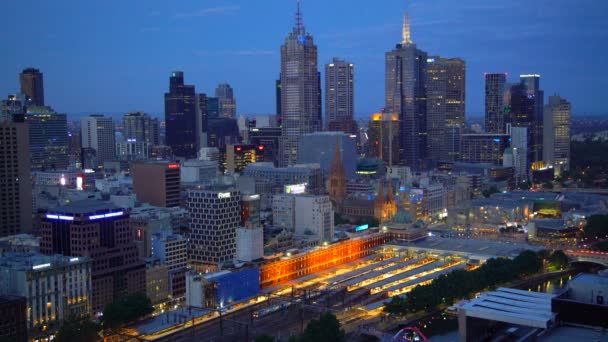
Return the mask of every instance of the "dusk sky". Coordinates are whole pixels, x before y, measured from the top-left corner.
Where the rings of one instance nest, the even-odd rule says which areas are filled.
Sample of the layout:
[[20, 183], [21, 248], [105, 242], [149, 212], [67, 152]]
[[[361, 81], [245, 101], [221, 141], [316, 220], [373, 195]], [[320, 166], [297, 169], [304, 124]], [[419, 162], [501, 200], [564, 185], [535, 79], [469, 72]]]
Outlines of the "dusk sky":
[[[122, 113], [134, 110], [143, 110], [161, 117], [164, 112], [163, 93], [167, 91], [171, 71], [183, 70], [187, 84], [195, 84], [197, 92], [212, 94], [218, 82], [227, 82], [233, 86], [239, 114], [275, 113], [275, 84], [280, 68], [280, 45], [293, 26], [296, 0], [80, 1], [19, 1], [2, 1], [3, 18], [0, 24], [0, 37], [3, 47], [0, 57], [0, 96], [18, 92], [18, 74], [24, 67], [36, 67], [44, 73], [45, 101], [57, 111], [75, 115], [79, 113]], [[519, 73], [539, 73], [545, 96], [557, 93], [572, 102], [574, 115], [607, 113], [605, 99], [608, 86], [608, 20], [608, 0], [422, 0], [406, 2], [402, 0], [365, 1], [361, 0], [302, 0], [302, 9], [306, 30], [312, 34], [319, 51], [319, 71], [333, 56], [344, 58], [355, 64], [355, 110], [357, 117], [366, 116], [384, 106], [384, 53], [400, 42], [403, 11], [408, 9], [411, 15], [412, 38], [419, 48], [433, 55], [463, 58], [467, 64], [467, 115], [480, 116], [483, 112], [484, 72], [509, 72], [509, 81], [517, 81]]]

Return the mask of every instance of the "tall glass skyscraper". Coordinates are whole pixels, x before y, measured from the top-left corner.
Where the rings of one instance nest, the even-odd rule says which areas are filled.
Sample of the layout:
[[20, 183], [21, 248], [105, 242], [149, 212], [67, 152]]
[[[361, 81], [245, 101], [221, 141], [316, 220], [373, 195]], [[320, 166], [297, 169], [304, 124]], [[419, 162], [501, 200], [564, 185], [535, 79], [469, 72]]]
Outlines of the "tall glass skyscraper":
[[21, 93], [26, 95], [30, 100], [32, 105], [39, 106], [44, 106], [44, 97], [43, 74], [37, 69], [32, 68], [24, 69], [20, 75], [20, 81]]
[[326, 127], [337, 126], [341, 126], [334, 123], [345, 123], [353, 120], [354, 110], [354, 64], [337, 58], [333, 58], [332, 62], [325, 65], [325, 99]]
[[557, 96], [549, 96], [547, 105], [544, 112], [543, 157], [544, 161], [549, 165], [553, 165], [557, 172], [568, 171], [570, 166], [570, 139], [571, 117], [571, 104], [567, 100]]
[[219, 84], [215, 91], [215, 95], [218, 99], [219, 105], [219, 117], [232, 118], [232, 119], [236, 118], [236, 101], [234, 95], [233, 88], [228, 84]]
[[[409, 17], [406, 13], [404, 17], [402, 42], [396, 45], [395, 49], [386, 53], [385, 58], [385, 96], [386, 103], [385, 112], [389, 114], [398, 114], [400, 124], [399, 161], [393, 160], [393, 164], [399, 164], [409, 166], [416, 170], [426, 166], [427, 150], [426, 92], [425, 88], [427, 61], [427, 53], [417, 48], [410, 36], [410, 24]], [[393, 149], [398, 147], [392, 145]]]
[[160, 145], [160, 137], [159, 120], [151, 117], [147, 114], [142, 112], [131, 112], [123, 115], [123, 131], [125, 139], [130, 140], [135, 140], [135, 142], [144, 142], [150, 145]]
[[57, 113], [49, 107], [28, 106], [25, 118], [28, 124], [29, 132], [30, 160], [30, 166], [32, 170], [39, 170], [66, 169], [69, 163], [68, 150], [68, 134], [66, 114]]
[[506, 73], [485, 73], [485, 131], [488, 133], [505, 133], [505, 112], [504, 95], [506, 80]]
[[298, 154], [298, 137], [302, 134], [318, 131], [322, 129], [320, 94], [320, 80], [317, 63], [317, 47], [314, 43], [312, 35], [306, 32], [303, 22], [298, 1], [295, 26], [292, 31], [285, 39], [284, 43], [281, 47], [281, 98], [282, 136], [280, 141], [279, 166], [292, 165], [296, 163]]
[[170, 88], [168, 93], [165, 93], [165, 110], [166, 132], [166, 145], [171, 147], [175, 156], [187, 158], [195, 158], [197, 154], [197, 130], [195, 88], [193, 85], [184, 85], [184, 81], [183, 72], [177, 71], [172, 73], [170, 80]]

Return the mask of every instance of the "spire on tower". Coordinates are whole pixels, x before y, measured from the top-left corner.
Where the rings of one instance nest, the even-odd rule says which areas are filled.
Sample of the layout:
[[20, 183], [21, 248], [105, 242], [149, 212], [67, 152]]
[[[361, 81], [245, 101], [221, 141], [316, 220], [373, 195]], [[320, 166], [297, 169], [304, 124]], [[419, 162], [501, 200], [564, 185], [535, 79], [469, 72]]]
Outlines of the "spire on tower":
[[305, 30], [303, 19], [300, 7], [300, 0], [297, 0], [297, 9], [295, 19], [295, 25], [294, 30], [299, 34], [304, 34]]
[[410, 20], [409, 13], [406, 12], [404, 15], [402, 33], [402, 44], [406, 45], [411, 44], [413, 44], [413, 41], [411, 39], [410, 24]]

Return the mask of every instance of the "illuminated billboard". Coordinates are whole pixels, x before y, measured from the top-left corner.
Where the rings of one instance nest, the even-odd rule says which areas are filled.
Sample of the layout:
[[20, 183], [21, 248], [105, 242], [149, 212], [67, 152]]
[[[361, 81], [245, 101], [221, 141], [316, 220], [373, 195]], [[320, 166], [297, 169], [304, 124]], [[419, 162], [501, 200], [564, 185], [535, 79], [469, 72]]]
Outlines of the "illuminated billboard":
[[300, 183], [302, 184], [285, 185], [285, 187], [284, 189], [286, 194], [301, 194], [306, 193], [306, 189], [307, 183]]
[[369, 229], [369, 224], [366, 224], [362, 225], [355, 227], [355, 232], [358, 232], [363, 231]]

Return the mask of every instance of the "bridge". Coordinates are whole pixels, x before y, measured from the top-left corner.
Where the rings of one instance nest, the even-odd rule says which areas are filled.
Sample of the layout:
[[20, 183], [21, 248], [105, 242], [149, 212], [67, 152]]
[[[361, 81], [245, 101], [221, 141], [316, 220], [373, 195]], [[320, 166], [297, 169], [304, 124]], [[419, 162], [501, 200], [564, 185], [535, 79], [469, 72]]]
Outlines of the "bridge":
[[608, 252], [604, 252], [588, 250], [566, 250], [565, 253], [571, 260], [573, 262], [588, 262], [602, 265], [608, 268]]

